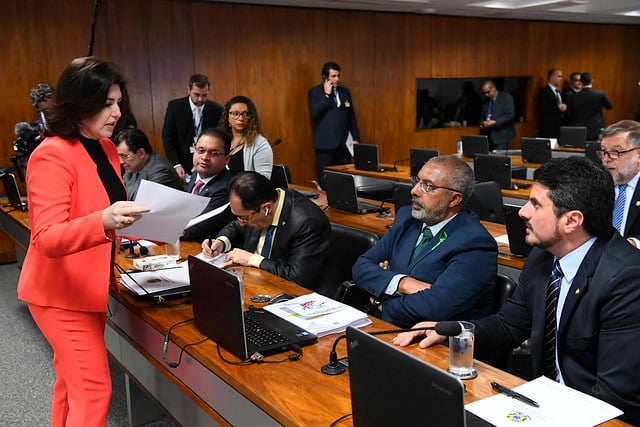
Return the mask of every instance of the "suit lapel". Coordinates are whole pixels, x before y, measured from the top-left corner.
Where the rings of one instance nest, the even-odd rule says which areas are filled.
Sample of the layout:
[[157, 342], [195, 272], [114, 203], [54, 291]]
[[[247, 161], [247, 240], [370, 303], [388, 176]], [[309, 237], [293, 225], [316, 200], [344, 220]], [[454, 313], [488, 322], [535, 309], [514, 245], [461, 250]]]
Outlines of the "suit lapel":
[[637, 220], [640, 213], [640, 181], [639, 181], [634, 192], [629, 209], [625, 226], [625, 237], [634, 237], [630, 235], [630, 231]]

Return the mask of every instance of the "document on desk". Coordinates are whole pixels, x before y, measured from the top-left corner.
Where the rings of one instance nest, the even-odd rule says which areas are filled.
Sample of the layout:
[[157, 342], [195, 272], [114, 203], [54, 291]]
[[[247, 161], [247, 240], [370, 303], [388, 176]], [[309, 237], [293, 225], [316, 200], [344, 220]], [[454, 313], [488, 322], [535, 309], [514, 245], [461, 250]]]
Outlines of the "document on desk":
[[183, 262], [176, 267], [157, 270], [128, 273], [122, 273], [120, 276], [120, 283], [136, 295], [143, 296], [160, 292], [173, 290], [190, 286], [188, 266], [188, 262]]
[[366, 314], [349, 306], [316, 293], [311, 293], [293, 299], [288, 301], [266, 306], [265, 310], [269, 311], [278, 316], [320, 337], [331, 334], [344, 332], [347, 326], [359, 328], [372, 323]]
[[117, 231], [117, 235], [136, 237], [161, 242], [175, 242], [182, 234], [189, 221], [203, 211], [209, 202], [209, 198], [195, 195], [142, 179], [135, 200], [136, 204], [149, 207], [151, 211], [144, 214], [134, 223], [130, 226]]
[[570, 426], [574, 427], [599, 425], [624, 413], [617, 408], [605, 402], [556, 382], [543, 376], [513, 389], [519, 393], [533, 400], [539, 404], [538, 409], [504, 394], [500, 394], [474, 402], [465, 406], [467, 410], [498, 427], [532, 426]]

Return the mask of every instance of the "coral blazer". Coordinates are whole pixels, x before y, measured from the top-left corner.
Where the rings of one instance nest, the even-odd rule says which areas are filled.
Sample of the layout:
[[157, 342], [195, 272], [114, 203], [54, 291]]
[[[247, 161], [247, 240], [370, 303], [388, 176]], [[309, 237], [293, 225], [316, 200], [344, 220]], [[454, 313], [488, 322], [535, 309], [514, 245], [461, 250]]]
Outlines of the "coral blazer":
[[[78, 139], [68, 140], [57, 137], [48, 137], [40, 144], [30, 157], [27, 172], [28, 201], [31, 230], [30, 243], [21, 273], [18, 286], [18, 298], [32, 304], [73, 310], [102, 312], [106, 311], [110, 276], [112, 272], [111, 258], [113, 231], [105, 232], [102, 220], [102, 210], [110, 205], [109, 198], [98, 174], [96, 165]], [[114, 169], [120, 177], [119, 159], [114, 143], [105, 138], [99, 141]]]

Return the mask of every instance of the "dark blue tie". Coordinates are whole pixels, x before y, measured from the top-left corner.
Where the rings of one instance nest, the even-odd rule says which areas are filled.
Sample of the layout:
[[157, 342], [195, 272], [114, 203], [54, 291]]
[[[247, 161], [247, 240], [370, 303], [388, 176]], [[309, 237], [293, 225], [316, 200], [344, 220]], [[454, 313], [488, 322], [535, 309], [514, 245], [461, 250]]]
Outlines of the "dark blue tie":
[[263, 246], [261, 251], [261, 255], [264, 257], [268, 258], [270, 254], [271, 250], [273, 234], [275, 230], [275, 226], [271, 225], [267, 230], [265, 237]]
[[558, 260], [556, 260], [549, 281], [546, 291], [545, 320], [544, 353], [544, 369], [543, 374], [549, 378], [555, 380], [557, 376], [556, 359], [556, 341], [557, 333], [556, 329], [557, 321], [557, 303], [560, 284], [563, 274]]

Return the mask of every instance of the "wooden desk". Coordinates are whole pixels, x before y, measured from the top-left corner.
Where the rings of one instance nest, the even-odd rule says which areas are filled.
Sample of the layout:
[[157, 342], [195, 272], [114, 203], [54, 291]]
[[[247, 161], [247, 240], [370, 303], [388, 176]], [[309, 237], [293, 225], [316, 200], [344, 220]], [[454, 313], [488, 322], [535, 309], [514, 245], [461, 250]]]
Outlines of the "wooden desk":
[[[410, 167], [399, 165], [396, 172], [387, 171], [381, 172], [367, 171], [356, 169], [353, 164], [339, 165], [329, 166], [324, 169], [328, 170], [373, 178], [390, 180], [398, 182], [411, 183], [410, 171]], [[501, 190], [505, 203], [524, 205], [523, 201], [528, 199], [531, 188], [525, 189], [521, 188], [517, 190]], [[514, 184], [525, 183], [531, 184], [530, 180], [521, 180], [515, 179]], [[473, 163], [473, 159], [467, 158], [462, 159]]]
[[[105, 336], [108, 350], [149, 394], [160, 403], [183, 425], [194, 426], [228, 425], [241, 426], [312, 426], [327, 425], [350, 411], [348, 373], [337, 376], [325, 376], [319, 370], [326, 363], [336, 335], [320, 338], [317, 344], [304, 348], [302, 360], [275, 364], [260, 364], [237, 366], [224, 363], [218, 355], [215, 344], [208, 341], [186, 348], [178, 367], [169, 368], [161, 356], [165, 335], [172, 326], [193, 316], [191, 305], [184, 300], [174, 300], [160, 306], [136, 299], [120, 286], [110, 288], [109, 314]], [[490, 381], [498, 381], [508, 387], [515, 387], [525, 381], [481, 362], [475, 361], [475, 367], [479, 374], [476, 379], [466, 381], [466, 403], [492, 395]], [[261, 270], [247, 267], [244, 271], [245, 289], [245, 302], [253, 294], [286, 292], [300, 296], [308, 291], [290, 282]], [[203, 337], [190, 322], [171, 330], [167, 354], [168, 361], [178, 361], [180, 350], [183, 346], [201, 341]], [[421, 350], [415, 344], [405, 350], [445, 370], [448, 364], [447, 349], [443, 345]], [[28, 223], [12, 212], [3, 211], [3, 228], [10, 218], [18, 228]], [[181, 246], [183, 256], [200, 252], [200, 244], [183, 242]], [[390, 325], [373, 318], [373, 324], [363, 330], [387, 329]], [[117, 260], [124, 268], [133, 262], [120, 254]], [[339, 356], [346, 354], [344, 339], [338, 347]], [[627, 425], [614, 419], [607, 426]], [[226, 359], [235, 359], [227, 351], [221, 350]], [[393, 338], [392, 334], [380, 337], [388, 342]], [[348, 419], [339, 425], [352, 425]]]

